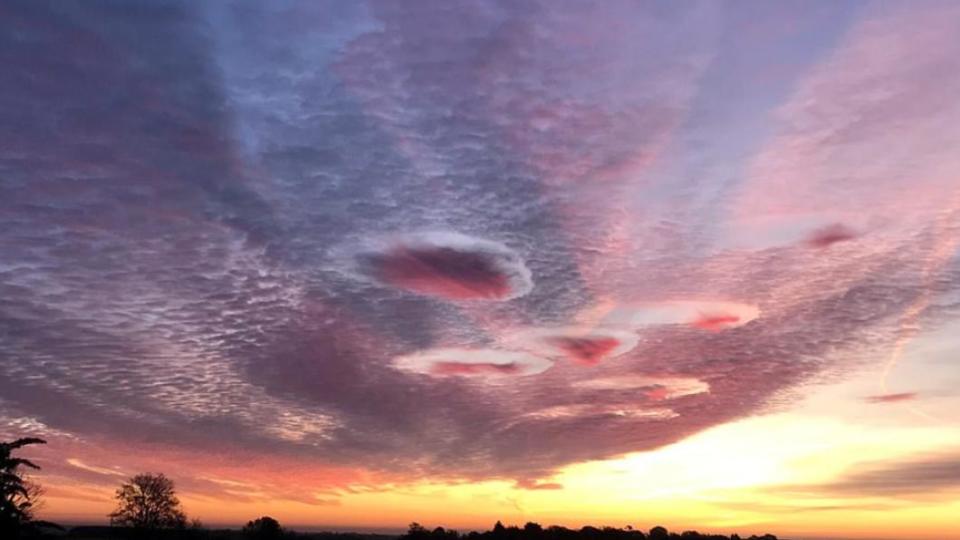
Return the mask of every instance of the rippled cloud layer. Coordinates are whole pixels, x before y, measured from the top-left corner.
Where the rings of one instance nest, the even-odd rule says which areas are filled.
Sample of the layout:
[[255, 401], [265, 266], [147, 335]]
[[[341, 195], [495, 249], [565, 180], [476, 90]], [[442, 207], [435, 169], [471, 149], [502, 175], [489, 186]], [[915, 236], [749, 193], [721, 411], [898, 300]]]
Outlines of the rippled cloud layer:
[[[705, 429], [789, 402], [810, 382], [884, 361], [914, 329], [958, 317], [960, 212], [960, 8], [951, 4], [838, 6], [797, 11], [788, 6], [635, 3], [465, 2], [144, 3], [133, 7], [107, 1], [86, 3], [13, 2], [0, 9], [0, 320], [0, 418], [4, 432], [43, 432], [75, 451], [61, 462], [62, 474], [115, 480], [115, 469], [90, 458], [101, 445], [159, 445], [185, 468], [195, 452], [272, 455], [292, 471], [313, 467], [313, 485], [363, 484], [365, 471], [394, 478], [507, 478], [539, 490], [556, 486], [543, 480], [564, 465], [660, 447]], [[851, 476], [853, 483], [888, 482], [883, 470]], [[906, 393], [867, 397], [878, 404], [924, 397]], [[223, 478], [196, 482], [199, 489], [230, 490]], [[326, 505], [336, 495], [304, 493], [301, 498]]]

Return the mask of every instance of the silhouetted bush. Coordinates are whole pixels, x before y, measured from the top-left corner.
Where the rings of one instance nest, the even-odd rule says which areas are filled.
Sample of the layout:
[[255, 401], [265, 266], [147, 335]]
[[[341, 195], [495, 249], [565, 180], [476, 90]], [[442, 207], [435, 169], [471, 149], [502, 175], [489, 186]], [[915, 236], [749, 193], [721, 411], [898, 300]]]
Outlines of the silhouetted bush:
[[250, 521], [243, 527], [242, 531], [245, 537], [251, 540], [276, 540], [282, 538], [285, 533], [278, 521], [268, 516], [264, 516]]

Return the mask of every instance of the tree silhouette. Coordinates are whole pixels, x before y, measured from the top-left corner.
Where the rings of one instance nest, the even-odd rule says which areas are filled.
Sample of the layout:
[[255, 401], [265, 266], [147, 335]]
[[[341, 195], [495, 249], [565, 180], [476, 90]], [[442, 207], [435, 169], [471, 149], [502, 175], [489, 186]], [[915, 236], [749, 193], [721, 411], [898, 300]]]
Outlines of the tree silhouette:
[[0, 536], [7, 538], [14, 538], [19, 536], [28, 522], [33, 518], [32, 511], [35, 507], [39, 493], [39, 488], [24, 478], [21, 468], [25, 467], [39, 469], [37, 465], [29, 460], [22, 458], [13, 457], [13, 451], [31, 444], [46, 444], [44, 440], [37, 438], [21, 438], [8, 443], [0, 443]]
[[126, 526], [139, 529], [152, 530], [170, 528], [184, 528], [186, 524], [186, 517], [175, 494], [174, 482], [162, 474], [143, 473], [132, 477], [117, 490], [115, 497], [118, 501], [118, 506], [109, 516], [112, 525]]
[[[672, 533], [662, 526], [653, 527], [647, 534], [630, 526], [621, 529], [607, 526], [600, 528], [586, 525], [577, 530], [555, 525], [544, 527], [534, 522], [529, 522], [521, 528], [514, 525], [505, 526], [499, 520], [492, 529], [484, 532], [474, 531], [461, 535], [457, 531], [437, 527], [431, 530], [415, 522], [410, 524], [409, 531], [398, 540], [741, 540], [736, 534], [729, 536], [718, 534], [702, 533], [692, 530], [676, 533]], [[751, 536], [744, 540], [777, 540], [776, 536], [770, 534], [762, 536]], [[322, 540], [349, 540], [345, 538], [333, 537]]]
[[271, 517], [264, 516], [248, 522], [242, 529], [244, 536], [256, 540], [272, 540], [284, 537], [284, 532], [278, 521]]
[[649, 532], [649, 540], [665, 540], [669, 538], [669, 534], [666, 528], [659, 526], [654, 526]]
[[406, 535], [401, 536], [401, 540], [426, 540], [429, 536], [429, 531], [418, 522], [412, 522], [409, 526]]
[[456, 540], [461, 538], [459, 534], [456, 530], [448, 530], [442, 527], [435, 527], [432, 531], [416, 522], [414, 522], [409, 525], [408, 531], [400, 537], [400, 540]]
[[531, 522], [527, 522], [523, 528], [524, 532], [527, 536], [534, 537], [539, 536], [543, 531], [543, 527], [539, 523]]

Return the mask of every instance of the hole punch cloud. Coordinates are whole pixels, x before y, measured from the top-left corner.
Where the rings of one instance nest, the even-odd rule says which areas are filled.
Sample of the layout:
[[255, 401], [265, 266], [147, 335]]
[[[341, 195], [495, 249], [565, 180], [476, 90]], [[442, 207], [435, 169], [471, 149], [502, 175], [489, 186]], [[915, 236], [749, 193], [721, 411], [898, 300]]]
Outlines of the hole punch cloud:
[[550, 360], [527, 353], [489, 349], [465, 349], [449, 348], [422, 351], [398, 357], [393, 360], [393, 367], [404, 371], [438, 377], [491, 377], [495, 378], [533, 375], [541, 373], [550, 368], [553, 364]]
[[360, 251], [352, 255], [356, 271], [371, 280], [382, 285], [426, 296], [431, 296], [453, 301], [470, 300], [509, 300], [528, 294], [533, 287], [531, 273], [520, 256], [513, 250], [501, 243], [451, 232], [402, 235], [370, 242]]
[[653, 400], [664, 400], [710, 392], [709, 384], [696, 378], [668, 376], [661, 377], [627, 374], [629, 375], [612, 376], [586, 380], [575, 383], [575, 387], [584, 389], [610, 391], [623, 391], [627, 390], [640, 391]]
[[594, 365], [598, 363], [621, 345], [620, 341], [613, 337], [594, 336], [582, 337], [558, 337], [548, 338], [548, 342], [566, 353], [566, 355], [574, 361], [586, 365]]
[[639, 340], [635, 333], [620, 330], [601, 328], [586, 329], [575, 327], [550, 328], [531, 329], [515, 333], [503, 339], [506, 347], [529, 351], [541, 356], [559, 359], [566, 359], [574, 363], [586, 366], [593, 366], [622, 355], [635, 348]]
[[603, 323], [617, 327], [640, 328], [662, 325], [687, 325], [698, 329], [717, 332], [743, 326], [760, 317], [760, 309], [754, 305], [727, 301], [695, 300], [678, 300], [648, 303], [628, 304], [614, 308], [604, 319]]
[[726, 328], [737, 326], [740, 322], [740, 315], [727, 313], [702, 313], [690, 323], [693, 327], [714, 332], [718, 332]]

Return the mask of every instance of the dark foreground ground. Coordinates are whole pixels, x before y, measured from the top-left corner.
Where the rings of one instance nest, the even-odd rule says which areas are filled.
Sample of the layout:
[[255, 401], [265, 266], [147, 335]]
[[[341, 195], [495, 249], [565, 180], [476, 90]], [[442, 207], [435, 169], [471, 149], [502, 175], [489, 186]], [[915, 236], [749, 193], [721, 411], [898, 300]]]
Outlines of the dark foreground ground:
[[[103, 526], [79, 526], [60, 531], [47, 530], [41, 537], [58, 538], [65, 540], [138, 540], [142, 538], [153, 540], [260, 540], [261, 537], [253, 536], [236, 529], [195, 529], [156, 531], [145, 533], [124, 528]], [[333, 540], [399, 540], [401, 535], [353, 533], [313, 532], [301, 532], [287, 531], [278, 537], [262, 537], [264, 540]]]
[[315, 532], [298, 532], [287, 530], [265, 534], [233, 529], [188, 528], [179, 530], [145, 531], [117, 527], [95, 526], [79, 526], [60, 531], [48, 531], [42, 536], [73, 540], [309, 540], [779, 540], [771, 534], [743, 536], [733, 534], [729, 536], [700, 533], [695, 531], [671, 532], [661, 527], [656, 527], [647, 532], [631, 529], [584, 527], [580, 529], [570, 529], [554, 526], [544, 528], [534, 522], [522, 527], [504, 527], [498, 523], [491, 531], [462, 533], [440, 527], [430, 530], [414, 524], [402, 535], [363, 533]]

